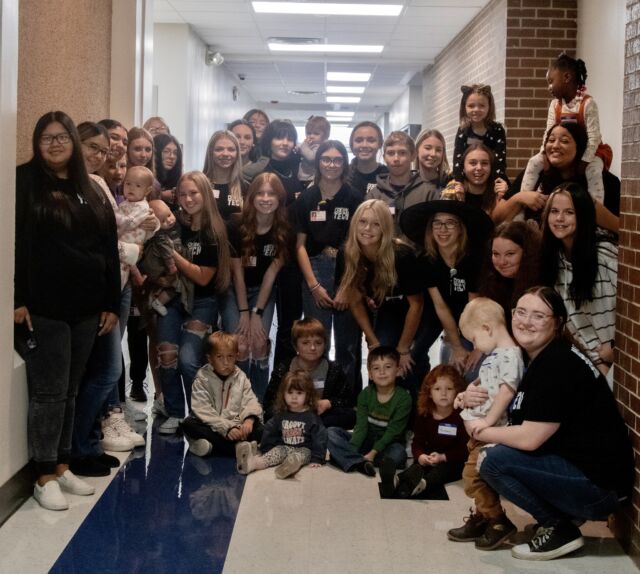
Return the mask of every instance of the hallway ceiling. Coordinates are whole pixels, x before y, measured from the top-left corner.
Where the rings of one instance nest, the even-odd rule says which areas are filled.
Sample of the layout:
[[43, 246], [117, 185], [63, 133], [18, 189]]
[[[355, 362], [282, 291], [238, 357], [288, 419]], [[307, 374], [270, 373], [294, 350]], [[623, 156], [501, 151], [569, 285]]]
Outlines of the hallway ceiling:
[[[322, 114], [329, 110], [356, 111], [354, 121], [374, 120], [384, 113], [412, 82], [422, 83], [421, 72], [431, 64], [443, 48], [467, 25], [490, 0], [367, 0], [367, 4], [403, 4], [402, 12], [396, 17], [368, 16], [329, 16], [264, 14], [255, 12], [250, 0], [155, 0], [155, 23], [188, 23], [202, 40], [224, 56], [224, 67], [238, 79], [238, 84], [272, 117], [286, 117], [303, 124], [310, 114]], [[304, 37], [319, 38], [322, 43], [341, 44], [383, 44], [385, 49], [379, 54], [304, 54], [270, 51], [266, 43], [270, 37]], [[372, 74], [359, 104], [331, 104], [325, 102], [326, 86], [333, 83], [326, 80], [326, 71], [353, 72], [368, 72]], [[349, 4], [364, 4], [364, 0], [349, 0]]]

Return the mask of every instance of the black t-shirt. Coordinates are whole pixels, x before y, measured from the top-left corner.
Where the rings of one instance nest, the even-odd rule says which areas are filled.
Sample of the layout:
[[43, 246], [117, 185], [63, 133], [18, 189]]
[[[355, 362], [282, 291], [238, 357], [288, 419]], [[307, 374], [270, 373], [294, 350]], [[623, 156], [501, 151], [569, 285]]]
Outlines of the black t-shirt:
[[305, 183], [299, 181], [298, 176], [298, 172], [300, 160], [300, 155], [292, 153], [286, 160], [281, 161], [271, 158], [265, 170], [267, 172], [275, 173], [279, 178], [285, 189], [287, 197], [286, 204], [288, 206], [292, 204], [305, 187]]
[[589, 479], [602, 488], [614, 490], [620, 495], [628, 495], [633, 483], [634, 465], [632, 449], [624, 421], [618, 412], [615, 399], [605, 379], [582, 353], [565, 341], [554, 340], [530, 363], [510, 407], [511, 425], [521, 425], [523, 421], [560, 423], [560, 427], [536, 452], [561, 456], [579, 468]]
[[357, 170], [356, 165], [356, 161], [354, 158], [349, 167], [349, 172], [347, 178], [347, 182], [353, 190], [355, 195], [362, 201], [369, 190], [376, 185], [377, 180], [377, 176], [388, 173], [388, 168], [382, 164], [378, 164], [377, 168], [373, 171], [365, 174]]
[[218, 184], [214, 182], [211, 182], [211, 186], [218, 209], [223, 220], [228, 221], [232, 214], [239, 213], [241, 212], [242, 208], [241, 202], [236, 200], [231, 196], [228, 184]]
[[469, 292], [477, 292], [477, 284], [481, 262], [481, 258], [467, 255], [454, 268], [450, 268], [439, 254], [435, 261], [423, 254], [418, 260], [418, 264], [421, 269], [421, 274], [424, 278], [424, 284], [426, 288], [437, 287], [442, 297], [449, 308], [457, 323], [460, 316], [469, 299]]
[[[254, 252], [247, 262], [243, 262], [245, 284], [247, 288], [260, 286], [267, 270], [276, 256], [276, 246], [273, 240], [272, 228], [266, 234], [260, 235], [256, 235], [254, 239]], [[239, 217], [233, 216], [228, 223], [228, 231], [232, 252], [232, 257], [242, 259], [242, 238], [240, 230], [241, 223]]]
[[[187, 259], [198, 266], [218, 268], [218, 253], [217, 246], [214, 241], [208, 239], [198, 231], [194, 231], [183, 225], [181, 233], [182, 244], [185, 251]], [[213, 296], [214, 292], [215, 273], [210, 282], [205, 287], [194, 283], [194, 298]]]
[[309, 257], [317, 255], [327, 246], [339, 248], [347, 236], [350, 220], [360, 202], [352, 192], [349, 186], [344, 184], [332, 199], [323, 202], [319, 186], [313, 185], [304, 190], [295, 202], [297, 221], [296, 232], [307, 234], [305, 246]]

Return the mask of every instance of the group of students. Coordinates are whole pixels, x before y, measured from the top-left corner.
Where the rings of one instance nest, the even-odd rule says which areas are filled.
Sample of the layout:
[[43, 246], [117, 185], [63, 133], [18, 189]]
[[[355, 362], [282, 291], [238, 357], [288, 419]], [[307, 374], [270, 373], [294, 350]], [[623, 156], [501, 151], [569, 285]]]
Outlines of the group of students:
[[[343, 143], [331, 139], [328, 120], [312, 115], [300, 146], [294, 124], [253, 110], [210, 137], [203, 170], [182, 173], [182, 147], [160, 117], [128, 130], [115, 120], [75, 124], [63, 111], [45, 114], [34, 127], [32, 160], [16, 169], [15, 345], [26, 361], [30, 395], [29, 442], [37, 477], [33, 495], [45, 509], [68, 509], [65, 493], [91, 495], [94, 487], [76, 476], [105, 476], [119, 461], [104, 450], [129, 450], [145, 441], [127, 425], [122, 408], [125, 398], [121, 340], [127, 328], [131, 363], [131, 399], [144, 401], [147, 360], [152, 364], [159, 433], [185, 432], [192, 454], [236, 456], [241, 474], [274, 466], [279, 479], [294, 475], [304, 464], [324, 464], [327, 450], [336, 466], [372, 476], [379, 465], [383, 497], [422, 497], [461, 477], [477, 508], [463, 526], [447, 533], [452, 541], [474, 541], [478, 549], [496, 549], [516, 531], [499, 504], [501, 494], [531, 513], [539, 523], [530, 542], [512, 549], [517, 559], [553, 559], [583, 546], [577, 519], [603, 519], [630, 490], [633, 465], [628, 437], [604, 375], [610, 376], [615, 328], [619, 180], [607, 171], [610, 155], [600, 141], [596, 103], [585, 92], [585, 64], [564, 54], [551, 63], [547, 76], [552, 101], [542, 150], [512, 184], [507, 177], [507, 141], [488, 85], [463, 86], [452, 171], [448, 167], [444, 137], [438, 130], [425, 130], [414, 140], [402, 131], [384, 137], [376, 123], [365, 121], [354, 126], [350, 138], [352, 162]], [[362, 333], [368, 346], [369, 386], [360, 381]], [[430, 370], [428, 351], [444, 330], [440, 364]], [[413, 430], [413, 464], [406, 469], [406, 430]], [[597, 443], [608, 463], [594, 467], [589, 453]], [[273, 353], [269, 336], [276, 314], [277, 328]], [[333, 340], [335, 361], [328, 358]]]

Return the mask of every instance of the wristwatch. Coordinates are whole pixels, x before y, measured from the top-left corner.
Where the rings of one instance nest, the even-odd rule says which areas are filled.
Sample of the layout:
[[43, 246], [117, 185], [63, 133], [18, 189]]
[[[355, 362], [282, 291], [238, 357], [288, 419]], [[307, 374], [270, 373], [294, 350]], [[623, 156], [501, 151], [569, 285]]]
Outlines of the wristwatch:
[[256, 314], [256, 315], [261, 316], [263, 315], [264, 309], [262, 309], [258, 307], [253, 307], [251, 311]]

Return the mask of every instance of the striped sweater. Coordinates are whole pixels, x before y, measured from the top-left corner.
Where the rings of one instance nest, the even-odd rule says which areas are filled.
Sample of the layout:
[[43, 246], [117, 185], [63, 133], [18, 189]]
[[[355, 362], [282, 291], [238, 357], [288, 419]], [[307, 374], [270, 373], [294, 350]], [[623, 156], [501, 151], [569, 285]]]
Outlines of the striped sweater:
[[570, 333], [586, 352], [589, 357], [596, 365], [602, 362], [598, 354], [597, 347], [602, 344], [613, 341], [615, 336], [615, 315], [618, 261], [618, 248], [610, 242], [603, 241], [598, 244], [598, 272], [592, 293], [594, 300], [584, 302], [578, 311], [569, 293], [569, 289], [573, 276], [571, 263], [561, 252], [558, 275], [556, 280], [555, 289], [562, 297], [568, 313], [568, 320], [567, 327]]

